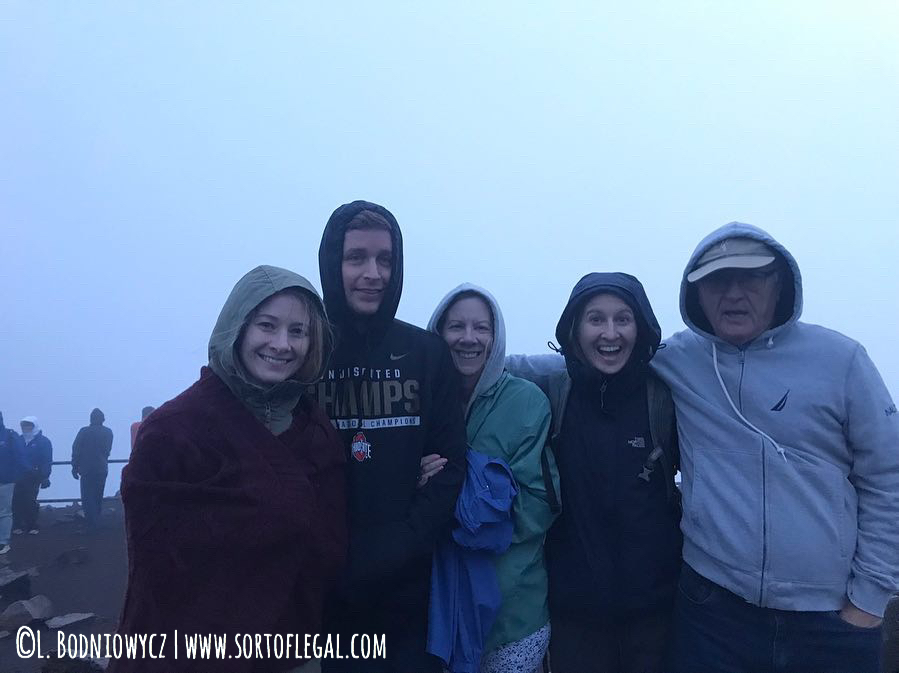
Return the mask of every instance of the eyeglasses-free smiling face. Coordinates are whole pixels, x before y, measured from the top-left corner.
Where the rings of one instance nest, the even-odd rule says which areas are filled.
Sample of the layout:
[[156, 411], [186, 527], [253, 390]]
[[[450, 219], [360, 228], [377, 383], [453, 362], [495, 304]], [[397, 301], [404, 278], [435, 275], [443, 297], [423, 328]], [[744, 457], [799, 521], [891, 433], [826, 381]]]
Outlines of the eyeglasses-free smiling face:
[[257, 383], [264, 385], [273, 385], [286, 380], [295, 374], [305, 362], [310, 345], [310, 318], [307, 306], [299, 297], [289, 293], [280, 293], [271, 297], [258, 306], [243, 333], [239, 347], [239, 357], [248, 376]]
[[380, 306], [392, 272], [392, 242], [390, 232], [382, 229], [351, 229], [345, 233], [342, 263], [342, 278], [346, 301], [351, 310], [357, 314], [366, 316], [375, 314]]
[[454, 365], [463, 377], [470, 378], [479, 377], [483, 370], [493, 345], [494, 331], [492, 313], [486, 302], [479, 297], [470, 296], [455, 301], [444, 314], [441, 335], [449, 346]]
[[588, 364], [606, 375], [616, 374], [626, 365], [632, 353], [637, 340], [637, 324], [632, 309], [618, 296], [607, 293], [600, 293], [589, 300], [582, 311], [577, 325], [577, 341], [582, 353]]
[[713, 273], [697, 282], [699, 303], [716, 336], [735, 346], [741, 346], [755, 339], [772, 326], [781, 287], [780, 275], [776, 268], [766, 267], [757, 270], [726, 269]]

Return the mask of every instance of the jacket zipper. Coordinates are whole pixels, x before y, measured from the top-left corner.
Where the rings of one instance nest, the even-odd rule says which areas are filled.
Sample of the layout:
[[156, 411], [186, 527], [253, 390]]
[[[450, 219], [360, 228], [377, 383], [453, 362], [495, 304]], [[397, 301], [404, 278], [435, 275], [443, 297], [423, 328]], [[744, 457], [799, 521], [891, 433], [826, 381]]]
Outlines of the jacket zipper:
[[600, 390], [601, 394], [601, 407], [604, 411], [604, 397], [607, 387], [608, 380], [607, 382], [607, 380], [602, 383]]
[[[767, 561], [767, 514], [766, 510], [767, 496], [767, 475], [765, 447], [765, 440], [761, 437], [762, 482], [762, 522], [763, 526], [762, 531], [762, 553], [759, 592], [759, 604], [763, 605], [765, 579], [765, 572]], [[741, 414], [743, 410], [742, 399], [742, 386], [745, 369], [745, 352], [742, 348], [739, 352], [739, 360], [741, 368], [740, 381], [738, 392], [739, 403]]]

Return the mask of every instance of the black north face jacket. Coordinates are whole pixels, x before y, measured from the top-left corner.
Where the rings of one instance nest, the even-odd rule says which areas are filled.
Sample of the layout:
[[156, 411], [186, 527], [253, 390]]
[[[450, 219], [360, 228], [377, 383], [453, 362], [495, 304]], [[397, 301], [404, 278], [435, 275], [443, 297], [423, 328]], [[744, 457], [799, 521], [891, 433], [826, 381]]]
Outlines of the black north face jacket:
[[[464, 474], [464, 454], [467, 444], [460, 395], [459, 380], [445, 342], [438, 336], [394, 318], [401, 294], [403, 270], [402, 235], [393, 214], [377, 204], [358, 201], [337, 208], [327, 223], [318, 254], [325, 307], [335, 332], [336, 346], [322, 381], [309, 391], [337, 427], [347, 452], [348, 468], [347, 494], [350, 537], [345, 598], [357, 603], [370, 602], [375, 612], [380, 599], [400, 592], [420, 606], [427, 604], [431, 553], [438, 534], [449, 527]], [[354, 216], [365, 209], [381, 214], [390, 224], [393, 247], [393, 272], [378, 313], [360, 323], [345, 301], [341, 269], [346, 226]], [[436, 452], [450, 461], [423, 489], [416, 489], [421, 457]]]

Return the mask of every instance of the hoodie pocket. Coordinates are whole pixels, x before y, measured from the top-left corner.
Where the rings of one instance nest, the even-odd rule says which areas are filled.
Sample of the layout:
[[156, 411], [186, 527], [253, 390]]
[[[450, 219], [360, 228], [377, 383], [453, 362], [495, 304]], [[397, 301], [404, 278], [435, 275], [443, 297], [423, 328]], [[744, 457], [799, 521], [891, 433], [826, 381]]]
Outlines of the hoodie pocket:
[[692, 490], [689, 504], [684, 493], [684, 502], [689, 515], [689, 524], [684, 527], [685, 537], [706, 553], [727, 565], [747, 571], [760, 570], [762, 555], [762, 470], [761, 456], [757, 453], [708, 449], [694, 450]]
[[788, 452], [790, 460], [770, 463], [769, 496], [767, 505], [768, 521], [768, 568], [772, 577], [777, 580], [814, 584], [844, 584], [848, 576], [850, 560], [855, 546], [854, 522], [855, 518], [854, 507], [847, 481], [838, 468], [824, 463], [814, 464], [795, 452]]

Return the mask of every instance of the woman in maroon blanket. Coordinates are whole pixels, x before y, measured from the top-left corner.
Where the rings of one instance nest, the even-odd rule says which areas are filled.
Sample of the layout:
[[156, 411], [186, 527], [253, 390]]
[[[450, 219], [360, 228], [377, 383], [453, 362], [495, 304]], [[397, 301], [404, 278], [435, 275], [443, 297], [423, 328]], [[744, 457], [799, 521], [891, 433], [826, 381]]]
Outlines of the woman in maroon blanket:
[[[344, 562], [346, 544], [344, 454], [329, 419], [302, 394], [307, 384], [320, 378], [330, 353], [330, 335], [321, 299], [305, 278], [283, 269], [263, 265], [249, 272], [234, 287], [222, 310], [209, 342], [209, 362], [194, 385], [155, 411], [141, 425], [129, 463], [121, 476], [129, 557], [129, 581], [119, 636], [148, 635], [146, 649], [138, 648], [137, 657], [113, 659], [111, 672], [268, 672], [294, 669], [306, 663], [305, 636], [320, 631], [323, 596]], [[224, 636], [225, 654], [189, 658], [189, 643], [197, 636]]]

